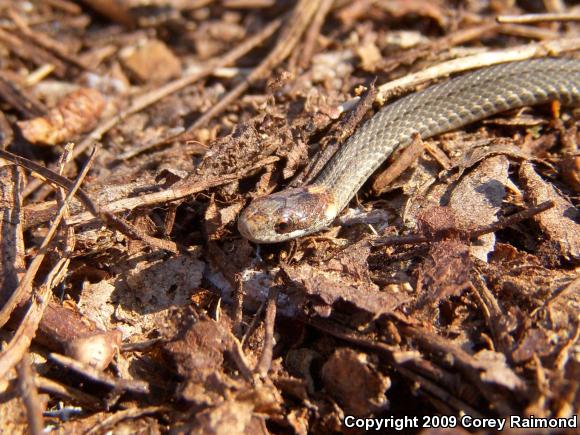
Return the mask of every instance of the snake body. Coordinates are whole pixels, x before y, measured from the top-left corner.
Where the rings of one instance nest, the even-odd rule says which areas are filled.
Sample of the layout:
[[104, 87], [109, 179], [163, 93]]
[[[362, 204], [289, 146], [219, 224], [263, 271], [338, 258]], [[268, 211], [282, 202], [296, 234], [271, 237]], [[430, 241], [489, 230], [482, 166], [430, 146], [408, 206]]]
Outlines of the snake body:
[[289, 189], [256, 199], [243, 211], [238, 221], [238, 228], [243, 236], [257, 243], [275, 243], [310, 234], [330, 225], [337, 215], [348, 203], [363, 184], [394, 150], [410, 145], [416, 133], [423, 139], [452, 130], [501, 112], [520, 107], [547, 103], [556, 100], [565, 105], [580, 105], [580, 60], [546, 58], [508, 63], [483, 68], [402, 98], [382, 109], [354, 133], [328, 162], [314, 181], [308, 186]]

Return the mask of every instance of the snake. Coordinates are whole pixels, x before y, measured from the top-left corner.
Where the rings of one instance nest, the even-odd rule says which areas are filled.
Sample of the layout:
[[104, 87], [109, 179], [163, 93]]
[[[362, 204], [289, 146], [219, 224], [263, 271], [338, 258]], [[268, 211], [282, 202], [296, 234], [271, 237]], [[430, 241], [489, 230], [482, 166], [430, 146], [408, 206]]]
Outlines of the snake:
[[304, 186], [290, 188], [268, 195], [255, 198], [241, 213], [238, 220], [238, 229], [242, 236], [256, 243], [277, 243], [308, 235], [329, 227], [365, 182], [393, 152], [409, 145], [418, 135], [423, 139], [463, 127], [469, 124], [508, 110], [558, 101], [567, 106], [580, 105], [580, 60], [569, 58], [557, 58], [547, 57], [504, 63], [478, 69], [403, 97], [381, 109], [360, 127], [346, 140], [325, 165], [313, 181]]

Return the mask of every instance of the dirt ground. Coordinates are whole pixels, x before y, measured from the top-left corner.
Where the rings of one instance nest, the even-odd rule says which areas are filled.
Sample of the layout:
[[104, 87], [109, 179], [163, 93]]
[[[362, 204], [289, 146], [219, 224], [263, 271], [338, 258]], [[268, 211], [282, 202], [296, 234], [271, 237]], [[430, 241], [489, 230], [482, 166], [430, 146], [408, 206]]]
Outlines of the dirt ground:
[[580, 189], [579, 110], [554, 103], [515, 110], [414, 144], [394, 154], [360, 191], [330, 229], [280, 244], [257, 245], [242, 238], [235, 223], [241, 211], [256, 197], [307, 183], [335, 150], [384, 104], [471, 68], [534, 57], [580, 57], [580, 7], [562, 0], [83, 0], [0, 0], [0, 277], [1, 375], [0, 425], [2, 433], [252, 433], [359, 433], [380, 429], [385, 433], [483, 433], [515, 430], [512, 417], [531, 424], [542, 421], [574, 427], [580, 408], [580, 214], [577, 207]]

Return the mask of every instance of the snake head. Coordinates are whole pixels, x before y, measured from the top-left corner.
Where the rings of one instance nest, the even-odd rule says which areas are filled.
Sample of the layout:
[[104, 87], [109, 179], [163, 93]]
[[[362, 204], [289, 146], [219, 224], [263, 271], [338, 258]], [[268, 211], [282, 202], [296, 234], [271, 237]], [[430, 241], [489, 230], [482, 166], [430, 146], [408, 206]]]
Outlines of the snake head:
[[288, 189], [281, 192], [255, 199], [241, 214], [238, 221], [238, 229], [245, 238], [257, 243], [275, 243], [310, 234], [328, 226], [334, 219], [338, 212], [333, 196], [322, 186], [311, 185], [306, 187]]

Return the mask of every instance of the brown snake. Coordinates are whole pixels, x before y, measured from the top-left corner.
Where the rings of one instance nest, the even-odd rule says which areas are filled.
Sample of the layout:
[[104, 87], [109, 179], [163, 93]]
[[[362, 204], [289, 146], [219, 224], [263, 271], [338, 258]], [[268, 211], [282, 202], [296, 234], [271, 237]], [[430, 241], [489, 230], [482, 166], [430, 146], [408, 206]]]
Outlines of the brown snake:
[[275, 243], [310, 234], [329, 226], [362, 185], [393, 151], [410, 144], [417, 132], [423, 139], [458, 128], [498, 113], [515, 108], [546, 103], [557, 100], [566, 105], [580, 104], [580, 60], [547, 58], [502, 64], [480, 69], [407, 96], [383, 108], [352, 135], [333, 156], [310, 185], [286, 190], [256, 199], [243, 211], [238, 221], [238, 228], [243, 236], [257, 243]]

